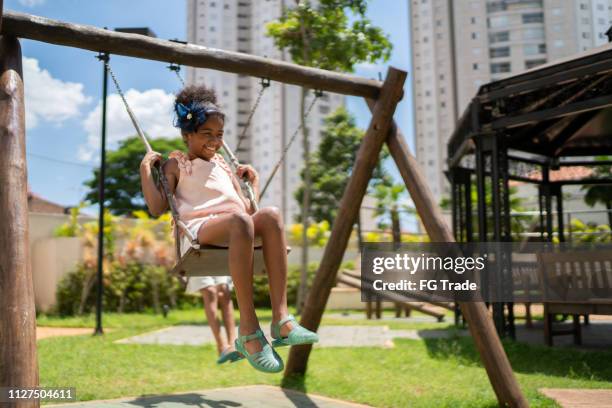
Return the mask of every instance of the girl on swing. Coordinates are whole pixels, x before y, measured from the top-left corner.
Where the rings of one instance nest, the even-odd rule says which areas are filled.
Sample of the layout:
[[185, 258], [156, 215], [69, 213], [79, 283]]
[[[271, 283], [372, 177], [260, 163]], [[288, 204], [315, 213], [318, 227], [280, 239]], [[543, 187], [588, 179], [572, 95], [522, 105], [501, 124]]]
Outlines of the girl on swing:
[[[255, 211], [250, 202], [243, 194], [236, 176], [240, 178], [246, 177], [252, 184], [256, 201], [259, 196], [259, 176], [252, 166], [241, 164], [233, 174], [218, 151], [223, 145], [224, 114], [217, 104], [214, 90], [201, 86], [188, 86], [178, 93], [175, 101], [176, 125], [180, 130], [188, 150], [186, 157], [177, 159], [175, 155], [161, 166], [176, 200], [180, 217], [201, 244], [229, 247], [228, 254], [229, 268], [236, 291], [240, 317], [240, 322], [235, 348], [256, 370], [272, 373], [283, 371], [283, 361], [266, 339], [259, 325], [253, 302], [253, 254], [255, 242], [262, 241], [266, 269], [268, 273], [272, 311], [271, 333], [273, 338], [272, 346], [311, 344], [318, 341], [318, 335], [299, 325], [287, 309], [287, 259], [283, 220], [277, 208], [269, 207]], [[165, 196], [152, 177], [152, 167], [163, 158], [157, 151], [146, 154], [141, 163], [141, 177], [143, 194], [150, 212], [158, 217], [169, 207]]]

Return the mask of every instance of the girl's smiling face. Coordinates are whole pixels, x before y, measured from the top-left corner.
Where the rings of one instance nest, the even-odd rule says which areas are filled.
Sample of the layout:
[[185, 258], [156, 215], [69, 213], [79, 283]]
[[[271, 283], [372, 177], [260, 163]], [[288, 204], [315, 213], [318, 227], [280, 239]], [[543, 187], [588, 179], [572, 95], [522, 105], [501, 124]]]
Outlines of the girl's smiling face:
[[209, 161], [223, 145], [223, 132], [224, 121], [219, 115], [211, 115], [206, 121], [205, 123], [199, 126], [196, 132], [188, 133], [186, 139], [190, 159], [200, 158]]

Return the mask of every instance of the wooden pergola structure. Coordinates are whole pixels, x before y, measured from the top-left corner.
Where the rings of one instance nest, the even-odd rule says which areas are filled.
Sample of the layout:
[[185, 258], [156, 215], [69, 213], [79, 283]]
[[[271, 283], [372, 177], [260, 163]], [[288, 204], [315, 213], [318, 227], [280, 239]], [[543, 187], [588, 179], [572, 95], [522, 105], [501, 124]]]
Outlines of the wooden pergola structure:
[[[598, 160], [598, 156], [612, 155], [612, 130], [610, 119], [612, 115], [612, 42], [559, 61], [555, 61], [509, 77], [483, 85], [467, 107], [448, 143], [449, 168], [448, 173], [451, 184], [454, 238], [462, 242], [512, 242], [510, 196], [510, 181], [516, 181], [537, 186], [539, 214], [538, 230], [541, 242], [552, 242], [555, 226], [559, 242], [565, 242], [567, 234], [563, 216], [563, 187], [571, 185], [612, 185], [612, 176], [605, 178], [588, 177], [581, 179], [561, 178], [552, 180], [551, 171], [572, 167], [592, 167], [612, 164], [610, 160]], [[492, 308], [494, 321], [499, 335], [515, 337], [513, 303], [493, 303]], [[512, 282], [510, 260], [501, 264], [502, 280]], [[486, 203], [487, 189], [490, 185], [491, 205]], [[473, 187], [477, 192], [475, 204], [471, 194]], [[504, 285], [507, 291], [512, 289], [512, 284]], [[553, 212], [553, 199], [556, 209], [556, 221]]]
[[[0, 78], [0, 177], [3, 185], [0, 191], [0, 217], [4, 221], [0, 230], [0, 359], [0, 386], [34, 387], [38, 385], [34, 300], [31, 275], [28, 265], [28, 233], [23, 79], [20, 47], [17, 37], [95, 51], [268, 78], [277, 81], [327, 91], [366, 98], [372, 117], [357, 155], [352, 175], [344, 192], [330, 238], [305, 305], [300, 323], [311, 330], [317, 330], [363, 198], [383, 143], [387, 144], [431, 240], [438, 242], [453, 242], [454, 238], [437, 205], [418, 166], [393, 118], [397, 104], [403, 95], [403, 88], [407, 73], [390, 67], [384, 82], [292, 64], [287, 62], [189, 44], [179, 44], [136, 34], [120, 33], [89, 26], [67, 23], [32, 15], [6, 11], [2, 16], [0, 47], [2, 67]], [[504, 406], [527, 407], [526, 402], [492, 322], [483, 303], [460, 303], [461, 308], [499, 403]], [[311, 346], [299, 346], [291, 349], [285, 375], [305, 373]], [[19, 406], [38, 406], [34, 401]]]

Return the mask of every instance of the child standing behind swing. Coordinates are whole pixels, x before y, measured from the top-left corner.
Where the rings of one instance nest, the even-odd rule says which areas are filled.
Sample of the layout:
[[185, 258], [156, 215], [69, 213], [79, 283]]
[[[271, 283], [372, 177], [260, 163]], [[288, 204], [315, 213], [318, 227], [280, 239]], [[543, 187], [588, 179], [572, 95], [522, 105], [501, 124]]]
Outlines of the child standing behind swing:
[[[252, 166], [239, 165], [234, 176], [218, 152], [223, 144], [224, 115], [217, 104], [214, 91], [203, 86], [188, 86], [177, 95], [175, 100], [176, 124], [180, 129], [188, 150], [187, 157], [191, 165], [191, 175], [186, 173], [176, 158], [169, 159], [162, 167], [171, 191], [175, 196], [180, 217], [200, 243], [228, 247], [229, 270], [235, 286], [240, 316], [240, 322], [235, 347], [256, 370], [273, 373], [281, 371], [284, 366], [283, 361], [266, 339], [259, 326], [253, 302], [253, 255], [255, 239], [262, 240], [265, 265], [268, 273], [272, 314], [271, 332], [274, 346], [310, 344], [318, 341], [318, 335], [300, 326], [287, 310], [287, 259], [283, 220], [277, 208], [269, 207], [255, 211], [250, 202], [243, 194], [236, 177], [245, 177], [252, 183], [256, 201], [259, 196], [259, 176]], [[141, 173], [142, 189], [148, 208], [153, 215], [160, 215], [169, 207], [165, 195], [153, 178], [151, 168], [162, 158], [158, 152], [151, 152], [146, 154], [141, 163]]]

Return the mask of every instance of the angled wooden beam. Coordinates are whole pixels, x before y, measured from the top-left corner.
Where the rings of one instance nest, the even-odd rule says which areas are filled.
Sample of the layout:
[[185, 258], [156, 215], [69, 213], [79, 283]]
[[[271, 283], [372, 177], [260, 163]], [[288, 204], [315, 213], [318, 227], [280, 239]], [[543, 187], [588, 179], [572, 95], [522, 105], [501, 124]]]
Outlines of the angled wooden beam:
[[[381, 89], [380, 96], [375, 105], [369, 126], [359, 148], [351, 176], [343, 194], [335, 221], [318, 270], [308, 294], [301, 318], [300, 324], [309, 329], [316, 331], [320, 324], [322, 316], [344, 254], [352, 229], [357, 217], [369, 181], [379, 159], [379, 154], [388, 133], [397, 104], [400, 99], [407, 73], [391, 67]], [[305, 373], [308, 359], [312, 346], [295, 346], [291, 348], [285, 372], [285, 376]]]
[[[469, 327], [473, 339], [498, 400], [500, 406], [523, 407], [528, 407], [527, 401], [521, 391], [509, 361], [493, 324], [487, 313], [485, 306], [482, 302], [461, 302], [460, 307]], [[394, 124], [390, 131], [386, 142], [414, 203], [421, 220], [432, 242], [455, 242], [454, 236], [445, 220], [424, 176], [420, 170], [417, 160], [411, 153], [399, 128]], [[371, 110], [375, 106], [373, 101], [368, 100], [368, 104]]]
[[[27, 183], [25, 129], [25, 116], [21, 50], [18, 40], [13, 37], [0, 36], [0, 185], [0, 261], [0, 387], [35, 387], [39, 385], [36, 346], [36, 322], [33, 283], [29, 261]], [[39, 407], [38, 399], [29, 401], [0, 404], [4, 407]]]
[[117, 32], [87, 25], [75, 24], [17, 12], [5, 11], [3, 18], [2, 34], [54, 44], [79, 48], [94, 51], [173, 63], [259, 77], [320, 90], [349, 95], [377, 98], [382, 84], [378, 81], [326, 70], [302, 66], [284, 61], [261, 57], [249, 54], [222, 50], [193, 44], [182, 44], [171, 41], [153, 38], [143, 35]]

